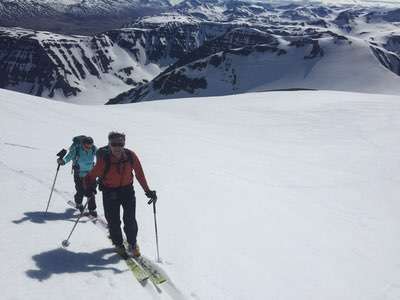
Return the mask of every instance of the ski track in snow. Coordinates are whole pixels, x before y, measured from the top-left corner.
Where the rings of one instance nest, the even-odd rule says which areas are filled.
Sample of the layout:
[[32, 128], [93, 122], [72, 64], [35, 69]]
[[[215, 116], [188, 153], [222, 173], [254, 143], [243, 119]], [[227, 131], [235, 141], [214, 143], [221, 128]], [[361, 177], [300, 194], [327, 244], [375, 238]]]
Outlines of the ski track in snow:
[[6, 143], [6, 142], [3, 144], [7, 145], [12, 146], [25, 148], [34, 150], [38, 150], [38, 148], [33, 147], [25, 145], [21, 145], [12, 143]]
[[[0, 254], [5, 257], [0, 277], [4, 299], [67, 299], [76, 298], [89, 291], [98, 299], [229, 299], [233, 300], [252, 299], [351, 300], [400, 299], [399, 225], [400, 109], [398, 97], [321, 91], [256, 93], [229, 97], [175, 100], [109, 107], [86, 107], [40, 100], [26, 95], [0, 90], [0, 127], [7, 128], [1, 141], [18, 145], [35, 145], [37, 150], [0, 143], [0, 178], [3, 208]], [[109, 129], [123, 129], [127, 134], [129, 146], [138, 152], [150, 183], [159, 193], [160, 254], [168, 262], [160, 266], [174, 280], [172, 285], [161, 285], [161, 294], [149, 283], [144, 289], [134, 280], [124, 264], [113, 255], [109, 242], [101, 231], [90, 225], [79, 224], [68, 250], [60, 249], [60, 242], [69, 234], [75, 214], [73, 210], [66, 209], [66, 201], [73, 198], [73, 183], [68, 167], [61, 168], [50, 208], [50, 217], [44, 220], [40, 215], [45, 208], [56, 169], [55, 155], [61, 146], [68, 146], [71, 137], [80, 132], [70, 124], [80, 124], [101, 146]], [[154, 230], [152, 213], [140, 188], [135, 182], [137, 194], [137, 215], [140, 226], [139, 238], [143, 253], [150, 256], [154, 249]]]

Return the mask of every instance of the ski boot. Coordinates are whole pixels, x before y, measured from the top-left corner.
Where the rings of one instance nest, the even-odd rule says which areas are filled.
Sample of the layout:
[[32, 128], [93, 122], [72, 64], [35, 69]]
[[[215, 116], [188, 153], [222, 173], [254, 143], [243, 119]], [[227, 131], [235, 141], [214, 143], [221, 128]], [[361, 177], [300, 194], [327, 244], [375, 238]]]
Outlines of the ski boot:
[[75, 207], [81, 212], [79, 213], [83, 213], [84, 209], [84, 206], [80, 203], [74, 203], [77, 205]]
[[97, 218], [98, 216], [97, 211], [95, 210], [89, 210], [88, 214], [94, 218]]
[[141, 255], [139, 247], [136, 242], [136, 244], [134, 245], [129, 245], [128, 247], [128, 251], [129, 255], [130, 255], [135, 258], [140, 257]]

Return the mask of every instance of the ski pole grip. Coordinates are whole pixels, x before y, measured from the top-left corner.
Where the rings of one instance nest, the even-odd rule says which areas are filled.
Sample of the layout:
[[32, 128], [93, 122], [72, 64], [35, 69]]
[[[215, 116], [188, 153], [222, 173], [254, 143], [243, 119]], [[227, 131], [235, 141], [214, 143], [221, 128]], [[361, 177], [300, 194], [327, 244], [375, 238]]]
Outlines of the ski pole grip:
[[62, 158], [66, 155], [67, 151], [66, 149], [63, 149], [57, 153], [56, 156], [59, 156], [57, 157]]

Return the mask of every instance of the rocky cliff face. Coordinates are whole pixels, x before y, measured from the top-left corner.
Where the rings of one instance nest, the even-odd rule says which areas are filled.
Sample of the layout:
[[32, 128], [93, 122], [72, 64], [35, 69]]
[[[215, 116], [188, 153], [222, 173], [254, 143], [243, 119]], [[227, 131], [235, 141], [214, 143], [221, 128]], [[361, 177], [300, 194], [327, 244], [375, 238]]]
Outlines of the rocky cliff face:
[[75, 60], [71, 60], [73, 64], [66, 68], [62, 68], [63, 63], [52, 48], [61, 49], [63, 46], [66, 52], [77, 46], [77, 40], [60, 39], [57, 44], [52, 40], [48, 43], [43, 43], [34, 37], [34, 33], [28, 32], [18, 32], [17, 36], [10, 32], [3, 30], [0, 34], [0, 87], [27, 93], [39, 96], [54, 97], [56, 91], [62, 91], [64, 96], [76, 96], [80, 90], [76, 84], [72, 84], [68, 82], [69, 75], [73, 75], [76, 82], [80, 79], [79, 70], [82, 74], [82, 66]]
[[107, 35], [121, 47], [132, 53], [138, 58], [140, 53], [146, 54], [146, 59], [142, 59], [142, 63], [154, 62], [164, 66], [168, 66], [188, 53], [200, 47], [206, 41], [214, 38], [225, 32], [230, 26], [222, 26], [219, 24], [205, 22], [203, 23], [190, 23], [168, 22], [164, 24], [158, 24], [155, 27], [153, 23], [148, 24], [139, 22], [134, 28], [129, 28], [108, 32]]
[[380, 41], [370, 41], [370, 45], [373, 52], [382, 65], [391, 71], [400, 76], [400, 32], [397, 34], [391, 34], [387, 36], [380, 37]]
[[206, 40], [214, 38], [219, 29], [213, 32], [214, 24], [167, 24], [153, 29], [139, 28], [116, 30], [92, 37], [59, 35], [45, 32], [37, 32], [28, 30], [3, 28], [0, 32], [0, 87], [19, 91], [39, 96], [60, 98], [76, 96], [82, 92], [88, 92], [111, 84], [117, 93], [147, 82], [156, 76], [164, 69], [187, 53], [201, 46]]

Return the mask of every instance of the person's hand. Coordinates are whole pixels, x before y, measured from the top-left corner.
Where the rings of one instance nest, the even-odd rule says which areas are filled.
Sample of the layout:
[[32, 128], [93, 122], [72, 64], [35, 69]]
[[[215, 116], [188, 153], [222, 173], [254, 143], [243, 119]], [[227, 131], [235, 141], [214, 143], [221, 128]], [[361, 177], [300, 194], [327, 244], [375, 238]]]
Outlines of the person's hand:
[[58, 164], [61, 165], [65, 165], [65, 161], [61, 158], [58, 158], [57, 161]]
[[145, 194], [150, 200], [149, 199], [148, 204], [155, 203], [156, 203], [157, 199], [156, 191], [152, 190], [150, 190], [145, 193]]

